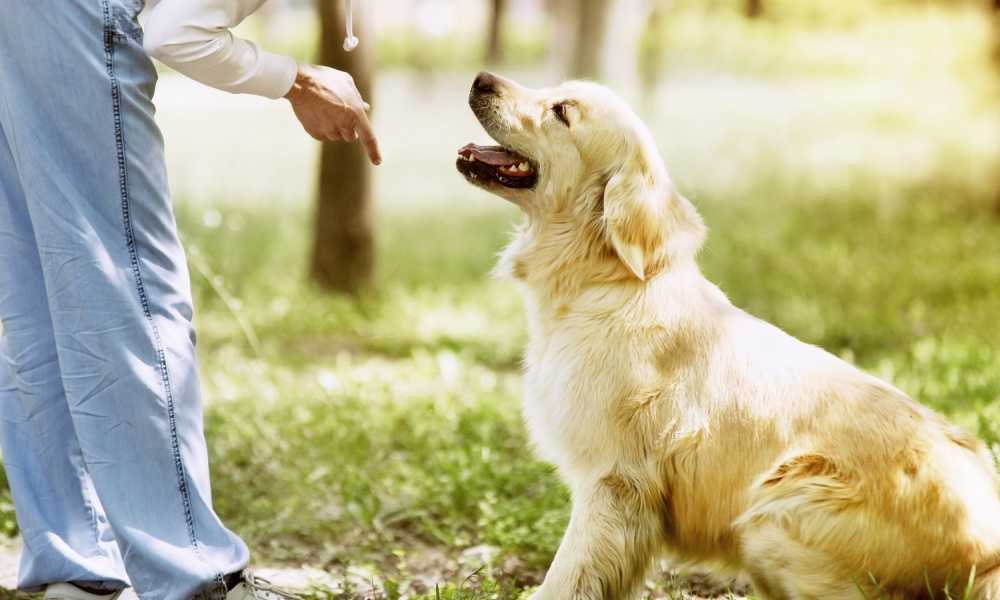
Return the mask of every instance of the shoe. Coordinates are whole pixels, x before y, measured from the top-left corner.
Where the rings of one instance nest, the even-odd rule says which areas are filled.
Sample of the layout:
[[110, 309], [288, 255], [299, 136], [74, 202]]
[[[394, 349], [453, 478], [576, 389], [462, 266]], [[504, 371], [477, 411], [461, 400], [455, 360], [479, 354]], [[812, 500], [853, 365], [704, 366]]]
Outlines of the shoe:
[[279, 588], [267, 580], [254, 576], [250, 570], [243, 572], [239, 582], [227, 593], [226, 600], [302, 600], [301, 596], [293, 592]]
[[47, 586], [44, 596], [44, 600], [124, 600], [129, 597], [134, 598], [136, 597], [133, 592], [130, 596], [125, 596], [125, 590], [109, 591], [103, 594], [99, 594], [88, 592], [72, 584], [66, 583], [59, 583]]

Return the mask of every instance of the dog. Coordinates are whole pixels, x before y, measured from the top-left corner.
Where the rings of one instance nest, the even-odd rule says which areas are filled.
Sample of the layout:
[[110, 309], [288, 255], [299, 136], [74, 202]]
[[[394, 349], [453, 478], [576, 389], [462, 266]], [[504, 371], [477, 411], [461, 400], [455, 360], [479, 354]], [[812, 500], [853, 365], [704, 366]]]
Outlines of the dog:
[[473, 113], [498, 146], [468, 145], [459, 150], [456, 166], [469, 182], [517, 205], [527, 216], [498, 262], [497, 273], [517, 280], [524, 292], [530, 335], [525, 355], [524, 412], [529, 431], [543, 458], [555, 464], [571, 492], [573, 504], [568, 528], [536, 599], [623, 599], [636, 595], [655, 557], [668, 555], [678, 564], [700, 564], [747, 575], [759, 599], [776, 600], [887, 598], [930, 598], [944, 588], [961, 589], [972, 579], [980, 600], [1000, 600], [1000, 477], [985, 445], [883, 381], [742, 311], [701, 274], [695, 259], [707, 231], [695, 207], [675, 190], [648, 130], [622, 100], [597, 83], [572, 82], [550, 89], [530, 89], [491, 73], [480, 73], [469, 95]]

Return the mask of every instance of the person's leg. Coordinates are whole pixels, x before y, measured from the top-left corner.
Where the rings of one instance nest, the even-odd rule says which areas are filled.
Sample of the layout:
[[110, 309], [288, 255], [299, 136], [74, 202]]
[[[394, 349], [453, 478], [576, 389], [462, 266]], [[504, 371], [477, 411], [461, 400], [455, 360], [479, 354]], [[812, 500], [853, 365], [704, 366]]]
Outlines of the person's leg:
[[135, 17], [139, 0], [17, 0], [5, 2], [0, 28], [0, 118], [11, 140], [40, 256], [63, 383], [83, 457], [123, 553], [128, 578], [144, 600], [224, 597], [223, 576], [241, 570], [248, 562], [248, 550], [240, 539], [224, 527], [212, 509], [187, 270], [168, 196], [161, 137], [153, 119], [154, 68], [142, 49]]
[[19, 179], [2, 127], [0, 127], [0, 446], [24, 544], [18, 580], [19, 588], [32, 591], [54, 582], [79, 582], [116, 590], [128, 585], [120, 554], [86, 470], [62, 386], [38, 253]]

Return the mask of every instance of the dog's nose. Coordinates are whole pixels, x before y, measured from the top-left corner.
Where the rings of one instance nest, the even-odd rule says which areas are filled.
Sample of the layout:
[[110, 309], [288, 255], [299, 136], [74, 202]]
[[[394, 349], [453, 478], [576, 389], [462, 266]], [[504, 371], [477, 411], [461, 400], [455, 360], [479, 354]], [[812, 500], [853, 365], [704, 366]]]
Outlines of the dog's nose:
[[473, 85], [473, 91], [478, 93], [487, 94], [495, 93], [498, 79], [493, 73], [483, 71], [479, 73], [475, 79]]

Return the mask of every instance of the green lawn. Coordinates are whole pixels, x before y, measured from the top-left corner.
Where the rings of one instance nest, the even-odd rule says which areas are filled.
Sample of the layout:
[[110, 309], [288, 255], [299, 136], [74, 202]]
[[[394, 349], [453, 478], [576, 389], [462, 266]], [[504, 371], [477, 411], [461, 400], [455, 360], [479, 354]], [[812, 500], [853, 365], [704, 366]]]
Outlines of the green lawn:
[[[388, 158], [378, 175], [380, 265], [377, 288], [358, 302], [321, 295], [303, 280], [310, 227], [313, 146], [296, 132], [281, 108], [223, 104], [209, 116], [203, 108], [161, 108], [179, 202], [178, 215], [192, 263], [216, 503], [224, 519], [249, 541], [261, 563], [308, 564], [379, 581], [392, 595], [417, 591], [430, 597], [509, 598], [538, 583], [558, 542], [567, 516], [568, 497], [551, 468], [535, 460], [519, 414], [519, 353], [526, 336], [519, 299], [512, 284], [489, 279], [490, 268], [518, 215], [514, 209], [466, 186], [452, 168], [454, 149], [481, 135], [463, 103], [471, 71], [444, 74], [425, 86], [398, 72], [383, 75], [377, 124]], [[1000, 220], [990, 208], [1000, 181], [998, 98], [985, 61], [988, 27], [973, 11], [920, 11], [800, 34], [767, 23], [763, 31], [726, 19], [707, 41], [695, 16], [684, 17], [671, 32], [677, 49], [660, 90], [640, 105], [682, 190], [701, 209], [712, 231], [701, 265], [738, 305], [883, 377], [996, 444], [1000, 442]], [[194, 133], [210, 126], [224, 138], [242, 126], [231, 114], [259, 116], [267, 145], [227, 151], [225, 141], [194, 149]], [[9, 504], [0, 497], [0, 527], [13, 533]], [[666, 578], [650, 586], [657, 598], [672, 593]], [[781, 35], [781, 53], [766, 42], [767, 35]], [[439, 110], [412, 111], [414, 98]], [[528, 81], [545, 81], [539, 72], [525, 71]], [[725, 52], [710, 43], [725, 34]]]

